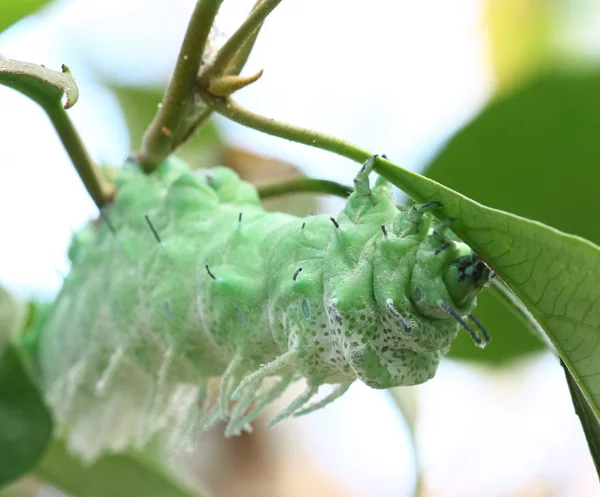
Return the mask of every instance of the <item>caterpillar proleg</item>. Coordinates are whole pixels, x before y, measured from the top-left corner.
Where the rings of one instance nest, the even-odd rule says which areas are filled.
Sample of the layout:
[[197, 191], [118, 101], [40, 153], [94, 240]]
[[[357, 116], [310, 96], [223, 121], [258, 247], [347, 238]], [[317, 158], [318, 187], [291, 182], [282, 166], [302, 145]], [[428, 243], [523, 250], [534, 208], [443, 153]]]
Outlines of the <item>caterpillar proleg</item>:
[[[375, 159], [366, 162], [354, 180], [355, 190], [340, 213], [300, 217], [263, 211], [255, 187], [240, 180], [234, 172], [221, 166], [192, 174], [186, 165], [171, 159], [149, 176], [133, 163], [126, 163], [118, 179], [115, 201], [103, 214], [104, 220], [93, 221], [74, 236], [69, 252], [73, 267], [39, 336], [39, 370], [46, 398], [72, 449], [90, 461], [105, 451], [120, 451], [132, 445], [142, 445], [157, 432], [170, 432], [182, 440], [222, 419], [227, 421], [226, 435], [236, 435], [246, 428], [265, 407], [297, 380], [305, 379], [306, 390], [270, 422], [318, 410], [342, 395], [356, 379], [376, 389], [423, 383], [431, 378], [462, 325], [479, 345], [488, 339], [465, 324], [491, 272], [465, 244], [445, 236], [446, 224], [436, 222], [430, 212], [440, 204], [421, 204], [401, 211], [395, 204], [390, 186], [381, 180], [372, 189], [368, 181]], [[207, 395], [207, 381], [220, 377], [220, 394], [214, 402]], [[333, 392], [321, 400], [312, 400], [321, 384], [335, 384]]]

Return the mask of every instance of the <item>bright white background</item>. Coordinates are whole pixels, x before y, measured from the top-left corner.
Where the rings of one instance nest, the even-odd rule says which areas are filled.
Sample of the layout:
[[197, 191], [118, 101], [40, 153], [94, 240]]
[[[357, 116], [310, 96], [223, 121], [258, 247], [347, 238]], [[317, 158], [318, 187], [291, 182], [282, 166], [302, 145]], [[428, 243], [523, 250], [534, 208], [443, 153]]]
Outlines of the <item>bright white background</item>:
[[[477, 112], [490, 96], [492, 84], [483, 41], [482, 4], [477, 0], [370, 0], [285, 0], [266, 23], [245, 73], [266, 70], [260, 82], [239, 93], [237, 101], [258, 113], [339, 136], [390, 158], [405, 167], [418, 170], [452, 132]], [[499, 496], [518, 495], [600, 496], [593, 467], [557, 362], [549, 355], [497, 372], [446, 362], [434, 380], [416, 389], [421, 399], [419, 446], [432, 496]], [[101, 85], [103, 80], [125, 84], [165, 85], [194, 2], [190, 0], [76, 0], [55, 4], [51, 9], [16, 26], [0, 38], [0, 53], [7, 57], [32, 61], [56, 68], [68, 63], [82, 91], [79, 103], [69, 111], [93, 157], [100, 162], [119, 165], [129, 152], [127, 132], [115, 97]], [[71, 232], [96, 213], [43, 112], [32, 103], [0, 86], [0, 282], [22, 296], [52, 297], [68, 269], [65, 254]], [[413, 467], [405, 426], [386, 395], [356, 384], [344, 397], [320, 413], [274, 428], [287, 440], [291, 436], [313, 458], [357, 495], [388, 497], [410, 495], [414, 484]], [[357, 169], [356, 164], [321, 151], [290, 143], [219, 120], [218, 125], [231, 143], [294, 162], [311, 175], [349, 182]], [[227, 0], [219, 18], [220, 31], [230, 33], [253, 3], [245, 0]]]

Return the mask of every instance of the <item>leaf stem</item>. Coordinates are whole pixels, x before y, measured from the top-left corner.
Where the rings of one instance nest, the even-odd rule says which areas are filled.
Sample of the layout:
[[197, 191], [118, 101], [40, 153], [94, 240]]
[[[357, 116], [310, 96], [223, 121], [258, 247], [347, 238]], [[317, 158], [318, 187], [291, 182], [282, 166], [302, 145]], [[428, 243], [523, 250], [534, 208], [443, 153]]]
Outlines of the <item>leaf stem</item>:
[[321, 133], [284, 123], [258, 115], [242, 107], [230, 98], [216, 97], [197, 85], [197, 90], [200, 96], [209, 107], [233, 121], [243, 125], [274, 136], [332, 152], [338, 155], [346, 157], [357, 162], [364, 162], [372, 155], [367, 151], [343, 140]]
[[[242, 107], [229, 97], [216, 97], [197, 85], [196, 90], [204, 102], [213, 110], [237, 123], [264, 133], [331, 152], [359, 163], [363, 163], [374, 154], [347, 141], [322, 133], [284, 123], [258, 115]], [[398, 166], [380, 155], [376, 160], [374, 170], [383, 177], [389, 179], [393, 176], [395, 180], [394, 184], [400, 188], [409, 196], [418, 201], [425, 201], [422, 189], [418, 188], [424, 181], [433, 185], [432, 181], [424, 178], [418, 174]], [[442, 218], [443, 212], [440, 211], [435, 217]], [[457, 234], [462, 234], [457, 230]]]
[[192, 98], [194, 88], [212, 26], [217, 13], [223, 0], [198, 0], [187, 29], [180, 51], [174, 72], [161, 104], [154, 119], [143, 137], [142, 146], [137, 159], [148, 174], [156, 169], [172, 151], [171, 143], [177, 127], [180, 123]]
[[[216, 97], [197, 85], [196, 91], [208, 107], [233, 121], [250, 128], [275, 136], [331, 152], [362, 164], [373, 154], [366, 150], [346, 141], [322, 133], [280, 122], [254, 113], [242, 107], [229, 97]], [[442, 185], [438, 185], [431, 180], [427, 179], [416, 173], [400, 167], [394, 164], [383, 156], [378, 156], [373, 170], [383, 177], [389, 180], [394, 179], [393, 184], [400, 188], [410, 197], [418, 201], [432, 200], [424, 194], [423, 183], [442, 189], [446, 189]], [[456, 234], [468, 241], [467, 234], [456, 224]], [[441, 210], [433, 214], [439, 218], [454, 217]]]
[[258, 192], [262, 200], [276, 196], [287, 194], [303, 192], [328, 194], [344, 198], [349, 197], [353, 190], [351, 187], [332, 181], [319, 179], [307, 178], [299, 178], [291, 180], [279, 182], [265, 185], [258, 188]]
[[112, 200], [114, 193], [114, 187], [106, 182], [103, 178], [99, 169], [89, 156], [85, 147], [71, 120], [60, 103], [53, 105], [43, 105], [42, 102], [38, 101], [45, 109], [56, 131], [87, 191], [98, 208], [100, 209]]
[[[62, 72], [55, 71], [40, 65], [22, 61], [1, 59], [0, 64], [0, 84], [11, 88], [25, 95], [43, 108], [57, 132], [61, 141], [67, 152], [87, 191], [99, 209], [111, 201], [114, 194], [114, 188], [105, 181], [99, 169], [88, 154], [78, 133], [65, 110], [73, 106], [77, 101], [79, 94], [79, 90], [70, 70], [66, 65], [62, 65]], [[66, 95], [66, 101], [64, 107], [60, 100]]]

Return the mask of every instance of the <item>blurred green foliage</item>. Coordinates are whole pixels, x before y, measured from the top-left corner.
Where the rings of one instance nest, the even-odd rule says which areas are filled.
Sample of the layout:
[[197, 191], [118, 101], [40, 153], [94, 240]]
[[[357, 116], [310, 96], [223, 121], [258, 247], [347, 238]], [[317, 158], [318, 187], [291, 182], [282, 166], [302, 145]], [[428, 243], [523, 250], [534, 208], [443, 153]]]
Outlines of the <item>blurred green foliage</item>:
[[23, 324], [26, 306], [12, 297], [7, 291], [0, 287], [0, 488], [30, 470], [41, 456], [51, 436], [52, 424], [50, 416], [36, 387], [33, 383], [21, 361], [19, 354], [12, 343], [16, 333]]
[[48, 0], [0, 0], [0, 33], [25, 17], [35, 12], [51, 2]]
[[540, 71], [556, 62], [556, 37], [565, 23], [568, 2], [573, 0], [555, 0], [551, 2], [544, 0], [484, 0], [484, 9], [483, 13], [487, 28], [485, 32], [491, 71], [494, 77], [497, 90], [503, 91], [516, 86]]
[[[52, 441], [52, 419], [31, 376], [35, 369], [35, 358], [38, 332], [50, 307], [49, 303], [32, 303], [27, 306], [15, 300], [10, 294], [0, 287], [0, 338], [9, 337], [18, 342], [18, 349], [11, 343], [0, 348], [0, 488], [30, 472], [73, 496], [83, 497], [104, 497], [108, 495], [116, 497], [189, 497], [196, 494], [185, 489], [156, 464], [138, 454], [125, 454], [117, 456], [105, 456], [90, 466], [86, 465], [69, 455], [60, 441]], [[0, 496], [16, 494], [19, 489], [9, 489]]]
[[0, 356], [1, 356], [5, 348], [10, 342], [15, 333], [21, 326], [24, 319], [25, 310], [26, 306], [22, 302], [18, 301], [6, 290], [0, 286]]
[[12, 346], [8, 346], [0, 356], [0, 487], [19, 477], [32, 469], [41, 457], [51, 437], [52, 429], [52, 423], [50, 415], [37, 388], [33, 383], [22, 365], [18, 352]]
[[91, 465], [87, 465], [70, 455], [61, 441], [55, 441], [49, 448], [47, 453], [35, 473], [47, 482], [73, 496], [82, 497], [155, 497], [199, 497], [199, 493], [189, 491], [165, 473], [164, 469], [137, 454], [130, 454], [108, 455], [100, 458]]

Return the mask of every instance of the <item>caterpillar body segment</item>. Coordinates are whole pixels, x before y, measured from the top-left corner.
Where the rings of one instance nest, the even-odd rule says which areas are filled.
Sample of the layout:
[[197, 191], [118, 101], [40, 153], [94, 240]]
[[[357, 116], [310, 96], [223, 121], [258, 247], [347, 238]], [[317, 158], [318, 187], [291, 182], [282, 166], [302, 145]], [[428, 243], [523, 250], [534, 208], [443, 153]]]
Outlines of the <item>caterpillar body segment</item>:
[[[441, 357], [447, 352], [462, 323], [476, 305], [476, 296], [489, 278], [489, 269], [462, 243], [448, 240], [441, 229], [435, 232], [428, 204], [399, 211], [387, 182], [379, 181], [372, 189], [368, 184], [373, 161], [367, 161], [355, 179], [355, 190], [338, 216], [325, 214], [301, 218], [262, 210], [256, 190], [227, 168], [219, 167], [193, 174], [185, 165], [172, 159], [148, 176], [136, 165], [128, 162], [120, 175], [114, 204], [75, 236], [69, 251], [73, 267], [40, 334], [38, 361], [42, 385], [57, 422], [64, 427], [70, 448], [91, 461], [105, 451], [120, 451], [131, 445], [142, 445], [158, 432], [170, 433], [179, 442], [222, 419], [228, 422], [226, 433], [231, 436], [249, 428], [249, 423], [293, 382], [304, 378], [307, 389], [271, 421], [308, 413], [340, 397], [357, 378], [375, 389], [422, 383], [434, 375]], [[332, 393], [322, 400], [311, 400], [324, 382], [336, 385]], [[210, 397], [209, 379], [220, 378], [219, 396]]]

